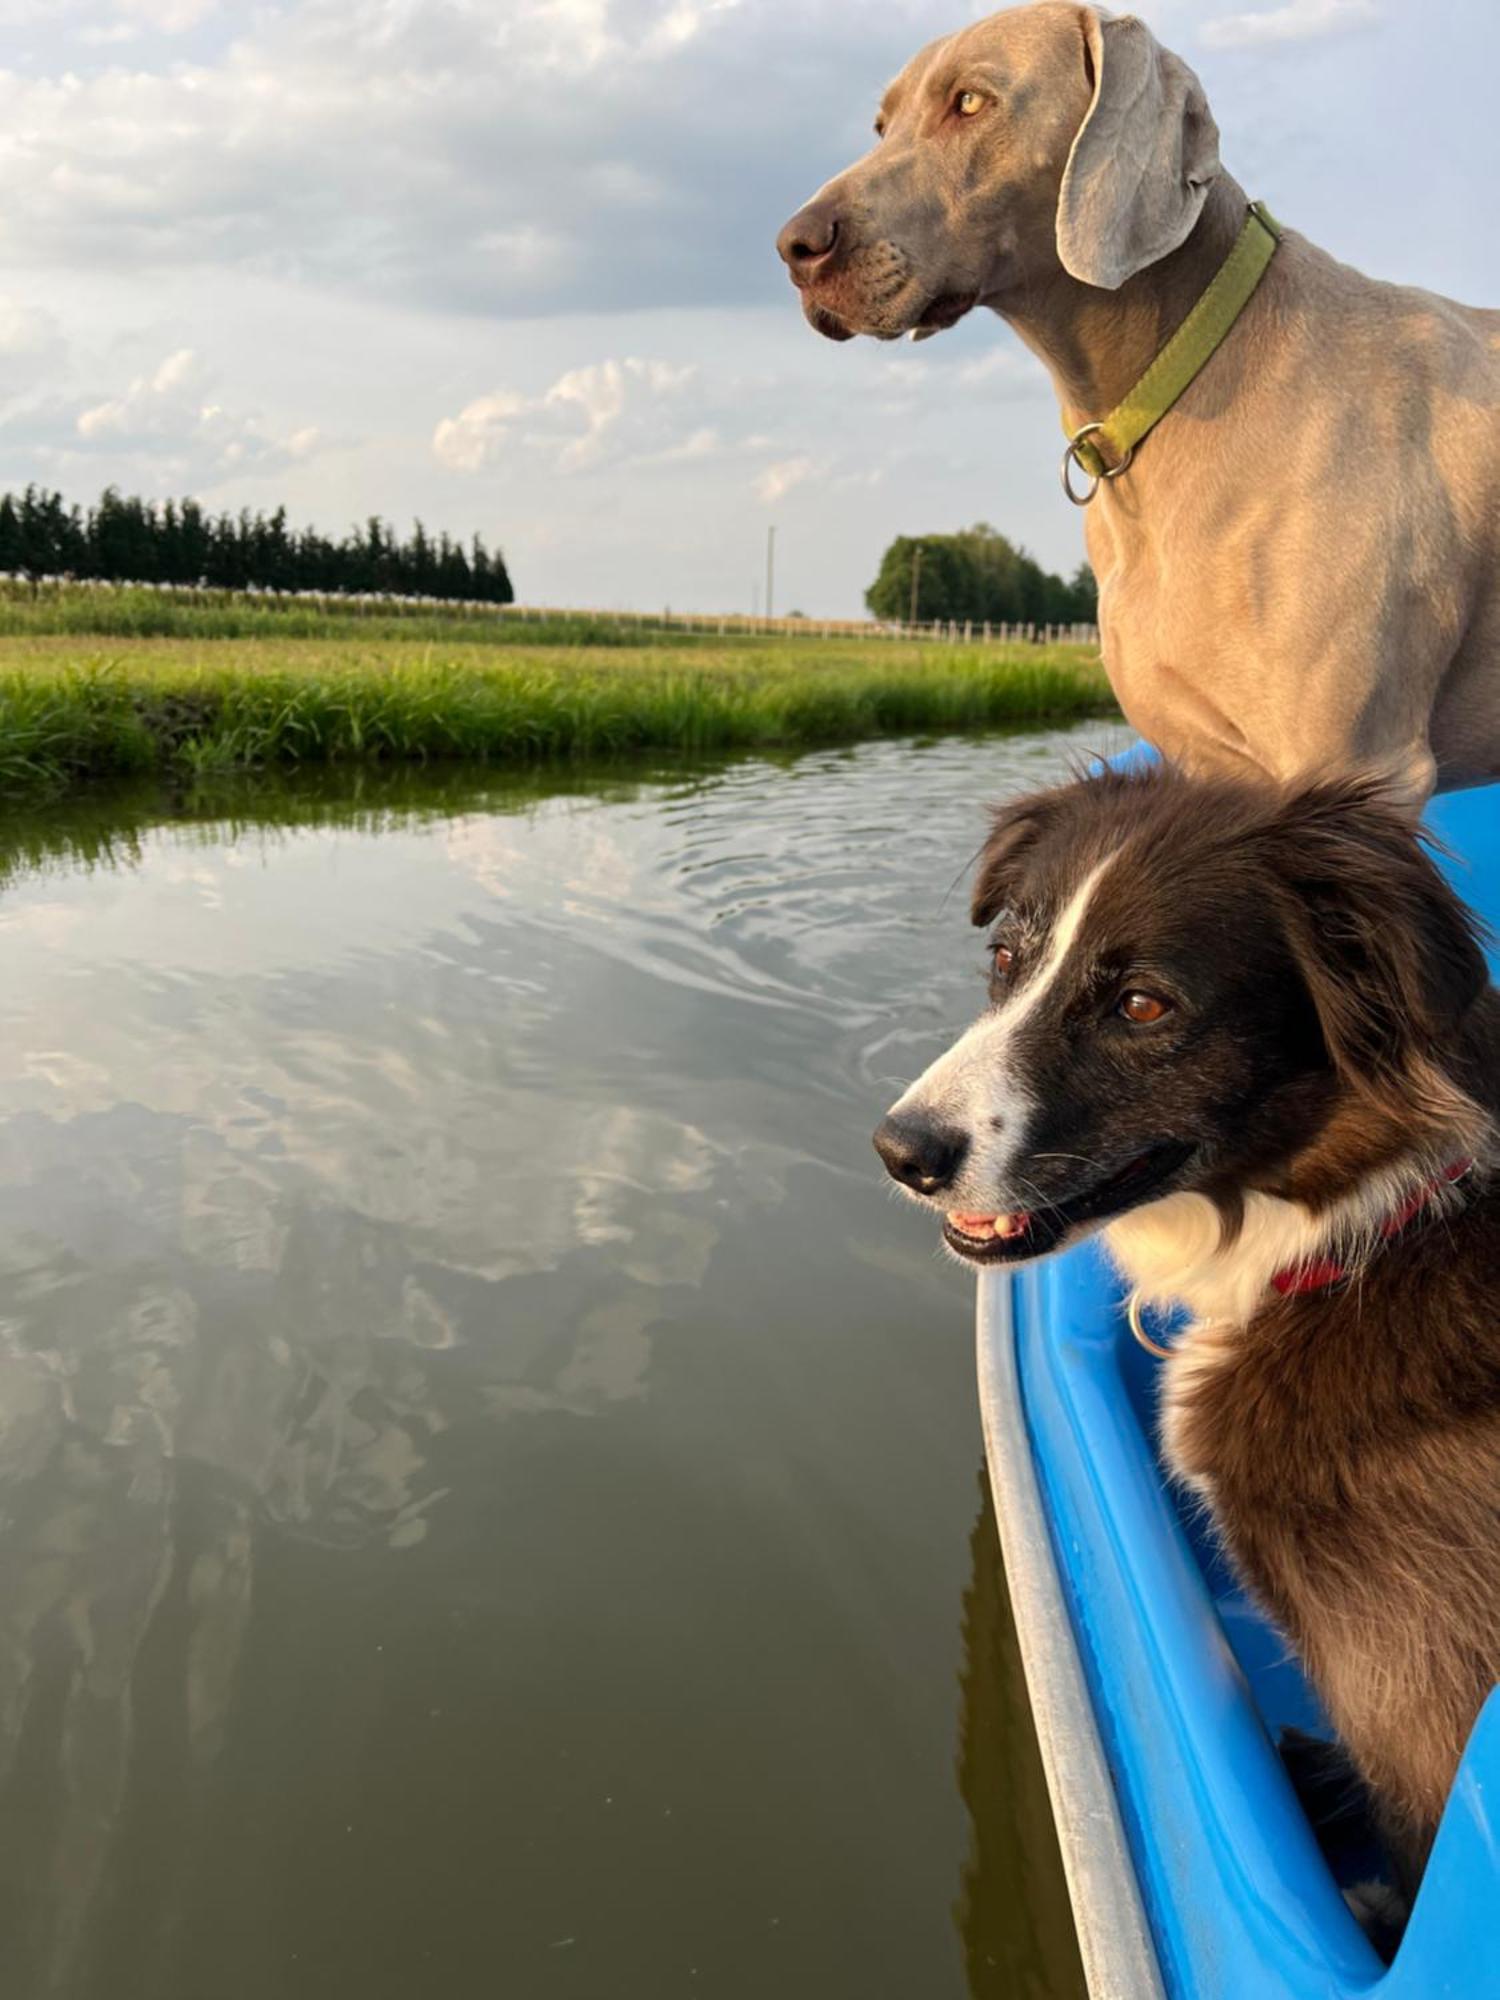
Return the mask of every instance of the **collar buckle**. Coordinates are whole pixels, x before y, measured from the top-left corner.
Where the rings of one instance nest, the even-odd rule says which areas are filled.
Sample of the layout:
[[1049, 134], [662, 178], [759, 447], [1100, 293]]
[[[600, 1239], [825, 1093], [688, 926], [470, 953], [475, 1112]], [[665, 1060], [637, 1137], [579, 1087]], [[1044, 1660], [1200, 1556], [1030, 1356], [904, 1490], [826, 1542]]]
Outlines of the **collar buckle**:
[[[1097, 445], [1086, 442], [1092, 433], [1105, 433], [1105, 424], [1097, 421], [1084, 424], [1068, 438], [1061, 465], [1061, 481], [1066, 496], [1077, 507], [1086, 507], [1093, 501], [1102, 482], [1119, 477], [1129, 468], [1134, 454], [1134, 445], [1129, 446], [1118, 463], [1110, 467]], [[1080, 493], [1072, 484], [1072, 470], [1075, 464], [1091, 482], [1088, 489]]]

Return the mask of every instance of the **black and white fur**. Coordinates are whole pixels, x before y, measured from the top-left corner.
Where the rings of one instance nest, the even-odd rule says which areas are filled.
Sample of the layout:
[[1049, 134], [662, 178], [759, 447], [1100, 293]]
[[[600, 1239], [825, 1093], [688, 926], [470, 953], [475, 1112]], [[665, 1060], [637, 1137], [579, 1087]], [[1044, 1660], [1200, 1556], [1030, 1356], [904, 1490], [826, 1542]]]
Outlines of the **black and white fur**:
[[[1470, 917], [1376, 781], [1351, 778], [1292, 791], [1189, 779], [1161, 768], [1100, 774], [1000, 809], [980, 862], [972, 916], [990, 931], [989, 1007], [892, 1107], [875, 1138], [890, 1173], [943, 1221], [946, 1246], [971, 1264], [1024, 1262], [1098, 1229], [1140, 1297], [1192, 1315], [1163, 1371], [1163, 1442], [1169, 1468], [1209, 1505], [1232, 1560], [1298, 1649], [1373, 1799], [1408, 1888], [1418, 1875], [1469, 1726], [1500, 1671], [1500, 1197], [1491, 1173], [1493, 1117], [1500, 1106], [1500, 1010]], [[1348, 1280], [1286, 1293], [1274, 1278], [1332, 1258]]]

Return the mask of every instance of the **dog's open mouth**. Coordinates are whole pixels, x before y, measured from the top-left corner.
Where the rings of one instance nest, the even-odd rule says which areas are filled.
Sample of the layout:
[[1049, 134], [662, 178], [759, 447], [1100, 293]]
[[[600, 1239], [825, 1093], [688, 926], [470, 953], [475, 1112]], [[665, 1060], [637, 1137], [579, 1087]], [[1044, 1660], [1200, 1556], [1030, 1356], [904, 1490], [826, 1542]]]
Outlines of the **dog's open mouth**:
[[1190, 1144], [1165, 1140], [1133, 1158], [1124, 1168], [1063, 1202], [1031, 1209], [985, 1215], [956, 1211], [948, 1213], [943, 1228], [944, 1242], [958, 1254], [976, 1263], [1018, 1262], [1040, 1257], [1056, 1247], [1071, 1230], [1088, 1223], [1105, 1220], [1141, 1204], [1175, 1174], [1194, 1150]]

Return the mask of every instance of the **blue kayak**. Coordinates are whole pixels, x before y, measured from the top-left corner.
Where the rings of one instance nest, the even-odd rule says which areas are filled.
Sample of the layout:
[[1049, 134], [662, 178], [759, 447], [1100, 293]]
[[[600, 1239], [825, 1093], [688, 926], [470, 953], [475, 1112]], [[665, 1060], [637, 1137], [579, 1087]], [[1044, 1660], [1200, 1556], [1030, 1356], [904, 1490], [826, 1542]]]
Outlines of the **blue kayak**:
[[[979, 1285], [979, 1375], [988, 1460], [1015, 1616], [1092, 2000], [1354, 2000], [1500, 2000], [1500, 1689], [1490, 1699], [1474, 1727], [1406, 1934], [1387, 1968], [1351, 1914], [1275, 1747], [1284, 1728], [1328, 1734], [1306, 1681], [1165, 1482], [1153, 1443], [1157, 1363], [1133, 1341], [1120, 1310], [1121, 1285], [1095, 1244], [1016, 1273], [984, 1273]], [[1447, 866], [1458, 890], [1500, 933], [1500, 785], [1436, 800], [1429, 821], [1455, 857]]]

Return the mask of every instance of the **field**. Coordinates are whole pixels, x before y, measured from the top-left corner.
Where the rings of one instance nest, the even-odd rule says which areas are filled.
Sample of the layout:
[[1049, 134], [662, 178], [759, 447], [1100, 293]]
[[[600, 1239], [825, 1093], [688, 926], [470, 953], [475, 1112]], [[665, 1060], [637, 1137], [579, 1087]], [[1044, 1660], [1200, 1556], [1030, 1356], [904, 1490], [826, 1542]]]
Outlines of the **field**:
[[145, 592], [99, 596], [85, 592], [0, 598], [0, 791], [10, 795], [64, 791], [80, 780], [147, 771], [183, 773], [338, 763], [449, 759], [518, 763], [823, 743], [882, 735], [1016, 725], [1112, 713], [1112, 700], [1095, 652], [1081, 645], [993, 644], [968, 646], [840, 636], [653, 634], [647, 643], [604, 627], [512, 623], [433, 611], [386, 613], [235, 600], [196, 605]]

